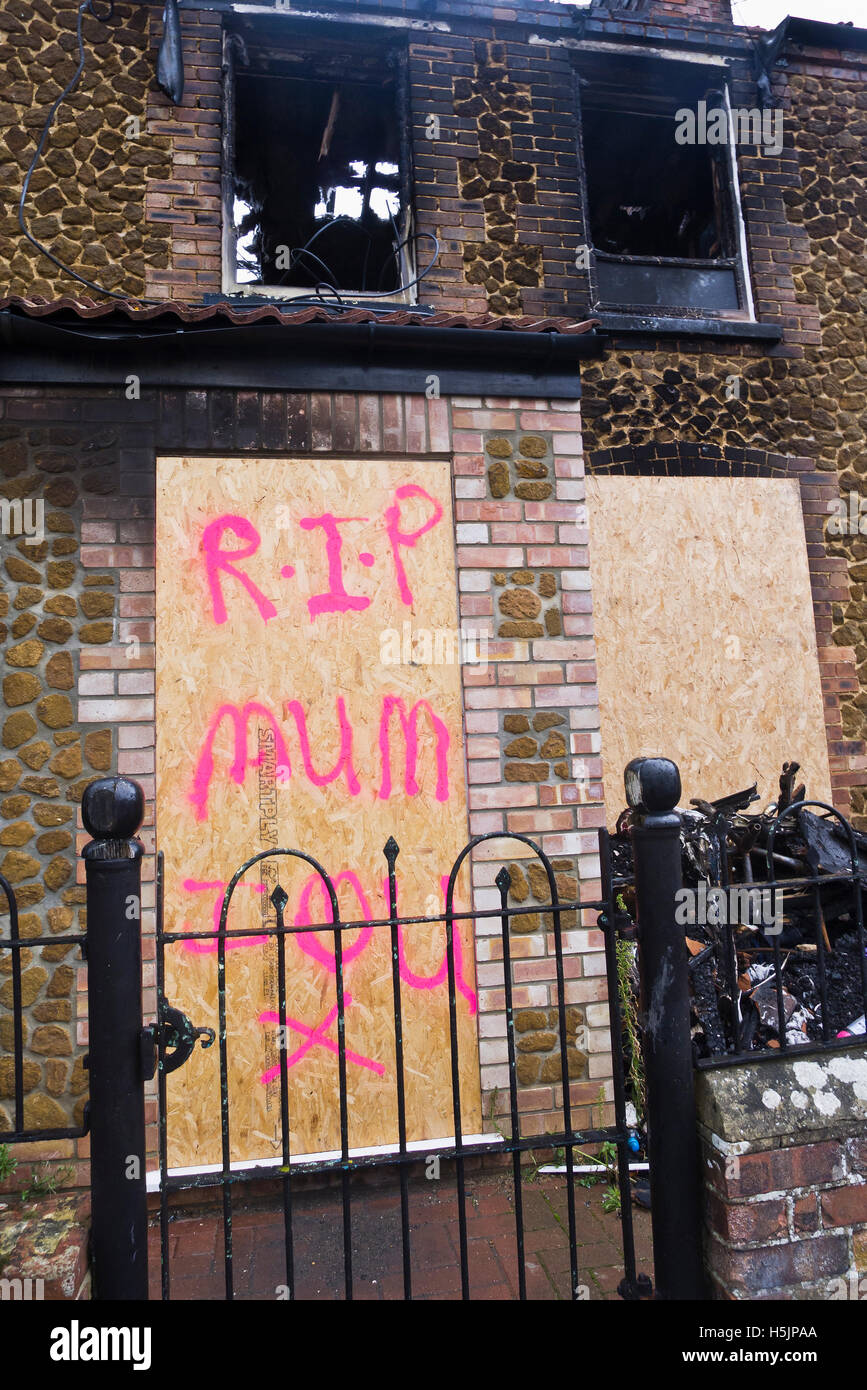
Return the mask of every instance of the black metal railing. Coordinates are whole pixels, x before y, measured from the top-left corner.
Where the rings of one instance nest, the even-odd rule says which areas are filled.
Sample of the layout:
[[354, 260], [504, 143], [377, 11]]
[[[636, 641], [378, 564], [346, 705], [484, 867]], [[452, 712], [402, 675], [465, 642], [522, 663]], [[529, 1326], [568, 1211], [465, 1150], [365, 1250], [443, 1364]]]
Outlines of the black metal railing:
[[[143, 1299], [147, 1297], [147, 1234], [141, 954], [141, 860], [144, 848], [134, 835], [143, 818], [144, 796], [140, 785], [117, 777], [93, 782], [82, 798], [82, 822], [93, 838], [83, 849], [87, 884], [88, 932], [21, 937], [17, 902], [12, 886], [0, 876], [9, 911], [9, 934], [0, 933], [0, 961], [10, 952], [12, 1036], [12, 1130], [0, 1130], [0, 1143], [5, 1145], [35, 1141], [90, 1138], [91, 1250], [95, 1298]], [[89, 1099], [84, 1109], [84, 1124], [78, 1127], [32, 1128], [26, 1125], [22, 952], [60, 944], [78, 946], [88, 966], [87, 1014]]]
[[[83, 823], [93, 838], [85, 847], [88, 934], [21, 938], [14, 890], [2, 879], [11, 918], [8, 935], [0, 934], [0, 951], [11, 950], [14, 1126], [0, 1141], [79, 1137], [85, 1129], [29, 1130], [25, 1128], [22, 950], [62, 942], [79, 946], [88, 963], [89, 1103], [85, 1127], [91, 1138], [92, 1245], [95, 1298], [142, 1299], [148, 1296], [144, 1097], [146, 1081], [157, 1075], [161, 1295], [171, 1296], [170, 1223], [192, 1189], [218, 1188], [222, 1203], [222, 1282], [227, 1299], [235, 1296], [232, 1203], [264, 1176], [261, 1163], [232, 1163], [232, 1101], [228, 1067], [231, 1031], [226, 990], [226, 947], [241, 938], [268, 938], [277, 946], [277, 1017], [280, 1027], [280, 1152], [275, 1174], [280, 1189], [287, 1296], [295, 1295], [294, 1208], [296, 1188], [307, 1178], [338, 1183], [341, 1203], [343, 1292], [353, 1297], [353, 1181], [370, 1169], [398, 1170], [403, 1296], [413, 1296], [412, 1242], [408, 1182], [421, 1151], [408, 1136], [399, 938], [404, 927], [445, 931], [448, 998], [448, 1054], [453, 1135], [424, 1143], [424, 1159], [431, 1154], [453, 1165], [457, 1188], [458, 1270], [461, 1297], [470, 1297], [466, 1172], [477, 1159], [511, 1167], [519, 1298], [527, 1294], [522, 1162], [539, 1152], [565, 1155], [565, 1225], [572, 1299], [582, 1298], [574, 1184], [576, 1151], [590, 1145], [614, 1145], [623, 1250], [621, 1296], [632, 1299], [651, 1296], [650, 1280], [637, 1272], [632, 1225], [630, 1159], [636, 1140], [628, 1115], [618, 964], [622, 928], [637, 947], [645, 1025], [640, 1043], [645, 1071], [656, 1297], [700, 1298], [702, 1285], [689, 1010], [684, 942], [673, 911], [681, 880], [678, 769], [664, 759], [649, 759], [627, 781], [627, 792], [641, 790], [630, 832], [635, 875], [613, 871], [609, 834], [598, 830], [602, 891], [596, 900], [561, 900], [554, 865], [529, 836], [493, 833], [475, 838], [462, 850], [449, 875], [444, 913], [425, 917], [398, 914], [395, 865], [399, 850], [393, 838], [386, 846], [388, 915], [378, 920], [341, 922], [335, 883], [315, 860], [297, 850], [268, 850], [244, 862], [226, 889], [216, 932], [165, 931], [162, 900], [163, 864], [158, 856], [156, 944], [157, 1022], [142, 1027], [141, 842], [135, 837], [145, 809], [142, 788], [125, 778], [107, 778], [88, 786], [82, 802]], [[286, 946], [297, 933], [326, 933], [333, 942], [337, 1030], [339, 1150], [332, 1156], [293, 1156], [290, 1139]], [[344, 936], [359, 927], [383, 934], [390, 948], [397, 1123], [392, 1147], [359, 1154], [350, 1144], [345, 1015]], [[455, 924], [490, 921], [499, 925], [508, 1072], [508, 1132], [464, 1138], [458, 1046]], [[579, 951], [563, 934], [567, 912], [586, 926], [595, 914], [604, 940], [612, 1065], [614, 1124], [575, 1129], [573, 1122], [566, 995], [567, 960]], [[541, 912], [553, 960], [551, 1008], [559, 1070], [545, 1133], [522, 1133], [515, 1012], [513, 923], [524, 915]], [[189, 1058], [198, 1040], [206, 1047], [218, 1040], [221, 1163], [193, 1174], [169, 1169], [167, 1076]], [[328, 899], [332, 921], [313, 926], [284, 920], [288, 897], [274, 876], [267, 875], [275, 915], [249, 929], [227, 926], [236, 885], [251, 868], [282, 858], [312, 865]], [[522, 844], [522, 863], [532, 855], [544, 871], [548, 900], [509, 906], [511, 876], [505, 866], [496, 877], [499, 906], [471, 911], [455, 910], [455, 886], [462, 867], [478, 846], [500, 839]], [[164, 953], [167, 946], [204, 939], [216, 948], [218, 1030], [198, 1028], [166, 999]], [[638, 929], [619, 898], [633, 892]]]
[[[163, 862], [158, 865], [157, 963], [160, 1206], [162, 1298], [172, 1295], [169, 1244], [171, 1195], [197, 1188], [219, 1188], [222, 1200], [224, 1290], [227, 1300], [235, 1296], [233, 1209], [236, 1194], [263, 1177], [262, 1165], [239, 1166], [231, 1162], [232, 1112], [229, 1079], [229, 1025], [226, 984], [226, 949], [231, 940], [266, 937], [277, 942], [277, 1016], [280, 1040], [280, 1194], [284, 1239], [286, 1289], [291, 1299], [297, 1294], [293, 1237], [293, 1188], [300, 1178], [333, 1174], [341, 1184], [343, 1295], [353, 1298], [352, 1176], [367, 1168], [396, 1168], [399, 1182], [403, 1297], [413, 1297], [412, 1235], [409, 1200], [409, 1172], [420, 1156], [407, 1142], [403, 1007], [399, 961], [399, 934], [404, 927], [445, 928], [448, 993], [449, 1053], [453, 1136], [441, 1143], [427, 1141], [424, 1152], [453, 1163], [456, 1179], [460, 1293], [464, 1300], [472, 1293], [468, 1248], [466, 1163], [497, 1154], [511, 1164], [519, 1299], [527, 1295], [521, 1161], [534, 1151], [562, 1150], [570, 1174], [576, 1149], [609, 1142], [617, 1147], [624, 1272], [620, 1293], [628, 1299], [650, 1295], [650, 1281], [636, 1272], [629, 1169], [631, 1131], [628, 1125], [617, 988], [615, 926], [607, 832], [599, 832], [605, 895], [597, 901], [560, 901], [553, 865], [539, 846], [526, 835], [491, 833], [471, 839], [451, 868], [442, 915], [399, 915], [394, 869], [400, 848], [392, 837], [383, 849], [388, 871], [388, 915], [380, 919], [342, 922], [335, 883], [313, 856], [291, 849], [265, 850], [242, 863], [225, 890], [216, 934], [221, 1162], [217, 1171], [175, 1174], [168, 1169], [168, 1114], [166, 1076], [173, 1060], [167, 1049], [164, 948], [185, 941], [214, 941], [214, 931], [165, 931], [162, 912]], [[290, 1141], [286, 943], [294, 934], [325, 933], [333, 940], [336, 994], [340, 1150], [338, 1155], [310, 1160], [292, 1155]], [[348, 1101], [343, 936], [359, 928], [388, 934], [391, 958], [397, 1127], [392, 1150], [359, 1156], [351, 1149]], [[459, 1066], [455, 948], [455, 923], [499, 920], [502, 955], [509, 1085], [509, 1132], [469, 1146], [464, 1141]], [[605, 938], [613, 1058], [614, 1125], [573, 1129], [566, 993], [562, 917], [565, 912], [597, 912]], [[549, 915], [553, 948], [561, 1098], [557, 1107], [558, 1124], [545, 1134], [522, 1135], [512, 977], [512, 920], [540, 909]], [[251, 869], [275, 859], [300, 861], [313, 867], [326, 891], [333, 920], [315, 925], [285, 923], [288, 896], [278, 881], [270, 896], [277, 918], [249, 928], [229, 928], [228, 917], [236, 886]], [[546, 876], [550, 900], [542, 906], [508, 906], [511, 876], [504, 866], [495, 879], [501, 905], [491, 909], [458, 912], [454, 904], [455, 887], [462, 865], [480, 844], [499, 839], [518, 841], [535, 855]], [[566, 1180], [566, 1210], [572, 1298], [582, 1298], [574, 1183]]]
[[4, 953], [9, 952], [9, 971], [4, 970], [2, 975], [11, 977], [12, 1065], [12, 1092], [11, 1096], [13, 1117], [11, 1130], [0, 1129], [0, 1144], [8, 1145], [43, 1140], [57, 1140], [81, 1138], [87, 1134], [87, 1124], [81, 1127], [42, 1129], [27, 1128], [25, 1117], [24, 1042], [24, 1019], [22, 1003], [22, 952], [45, 946], [62, 944], [77, 945], [84, 952], [85, 935], [79, 934], [20, 937], [19, 912], [14, 888], [4, 876], [0, 875], [0, 888], [5, 896], [9, 919], [9, 935], [0, 931], [0, 962], [7, 958]]

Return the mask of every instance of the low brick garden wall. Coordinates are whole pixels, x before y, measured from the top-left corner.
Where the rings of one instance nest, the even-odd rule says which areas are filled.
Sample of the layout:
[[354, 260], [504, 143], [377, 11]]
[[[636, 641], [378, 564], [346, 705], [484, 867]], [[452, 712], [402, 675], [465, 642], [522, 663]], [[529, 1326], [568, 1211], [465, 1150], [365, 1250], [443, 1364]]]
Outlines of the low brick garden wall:
[[697, 1104], [704, 1176], [705, 1261], [713, 1297], [734, 1300], [817, 1300], [867, 1297], [867, 1046], [862, 1044], [800, 1059], [782, 1058], [702, 1072], [697, 1079]]
[[26, 1203], [18, 1196], [5, 1201], [0, 1196], [0, 1301], [75, 1301], [91, 1298], [91, 1280], [88, 1248], [90, 1203], [89, 1194], [68, 1192], [55, 1196], [35, 1198]]

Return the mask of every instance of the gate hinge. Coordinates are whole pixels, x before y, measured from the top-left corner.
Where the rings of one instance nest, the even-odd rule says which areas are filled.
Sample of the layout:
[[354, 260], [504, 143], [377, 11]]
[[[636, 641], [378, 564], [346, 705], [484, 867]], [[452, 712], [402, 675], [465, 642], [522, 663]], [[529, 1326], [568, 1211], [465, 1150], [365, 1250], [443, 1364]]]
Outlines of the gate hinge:
[[155, 1074], [158, 1060], [160, 1039], [165, 1047], [171, 1047], [175, 1050], [163, 1056], [163, 1068], [165, 1073], [170, 1073], [185, 1063], [192, 1054], [197, 1040], [201, 1039], [203, 1050], [209, 1047], [215, 1042], [215, 1031], [209, 1027], [194, 1027], [188, 1018], [178, 1009], [165, 1005], [162, 1010], [164, 1020], [161, 1033], [159, 1024], [152, 1024], [142, 1029], [140, 1035], [140, 1056], [143, 1079], [150, 1080]]

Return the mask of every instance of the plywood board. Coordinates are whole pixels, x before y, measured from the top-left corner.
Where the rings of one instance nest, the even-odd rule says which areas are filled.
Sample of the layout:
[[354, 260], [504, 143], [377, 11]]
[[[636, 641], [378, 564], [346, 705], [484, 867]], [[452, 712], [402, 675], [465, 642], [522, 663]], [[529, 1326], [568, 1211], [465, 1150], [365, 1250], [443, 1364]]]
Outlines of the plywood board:
[[[165, 930], [213, 931], [225, 885], [242, 861], [264, 849], [297, 848], [316, 858], [336, 882], [343, 921], [387, 917], [385, 845], [390, 834], [398, 840], [398, 907], [402, 916], [443, 911], [442, 879], [467, 839], [460, 668], [445, 640], [426, 645], [421, 631], [443, 635], [458, 628], [449, 466], [443, 461], [162, 458], [157, 473], [157, 837], [166, 861]], [[281, 1154], [276, 943], [254, 937], [231, 943], [226, 955], [231, 1150], [233, 1162]], [[295, 1155], [339, 1148], [337, 1028], [333, 933], [291, 937], [286, 946], [291, 1146]], [[350, 1146], [397, 1142], [397, 1114], [391, 950], [387, 927], [344, 934]], [[408, 1137], [421, 1140], [453, 1134], [444, 926], [404, 928], [400, 951]], [[220, 1162], [219, 1058], [215, 1046], [168, 1078], [170, 1166]], [[269, 897], [278, 880], [289, 897], [284, 920], [303, 926], [332, 920], [316, 871], [306, 862], [281, 857], [251, 871], [236, 892], [228, 926], [251, 929], [276, 919]], [[217, 943], [206, 941], [166, 948], [167, 997], [198, 1025], [217, 1026]], [[457, 1008], [464, 1129], [481, 1129], [472, 930], [466, 923], [459, 934]], [[464, 881], [457, 905], [467, 907]]]
[[598, 655], [604, 789], [610, 824], [624, 805], [623, 768], [638, 755], [667, 755], [680, 765], [685, 805], [695, 795], [711, 800], [756, 782], [765, 803], [776, 797], [782, 762], [793, 759], [801, 764], [809, 796], [830, 800], [830, 777], [806, 547], [798, 484], [792, 480], [588, 476], [587, 480], [594, 618]]

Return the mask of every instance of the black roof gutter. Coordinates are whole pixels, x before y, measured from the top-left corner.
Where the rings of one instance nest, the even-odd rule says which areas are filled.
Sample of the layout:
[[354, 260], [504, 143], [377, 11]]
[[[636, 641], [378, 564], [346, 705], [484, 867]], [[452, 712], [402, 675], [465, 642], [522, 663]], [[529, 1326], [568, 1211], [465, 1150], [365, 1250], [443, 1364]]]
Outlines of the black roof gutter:
[[265, 321], [254, 324], [184, 324], [168, 329], [162, 320], [138, 324], [59, 318], [33, 318], [10, 309], [0, 312], [0, 382], [82, 385], [120, 385], [133, 374], [143, 387], [299, 389], [425, 393], [435, 376], [439, 394], [485, 394], [571, 398], [579, 396], [578, 365], [581, 360], [602, 355], [603, 341], [595, 332], [568, 333], [330, 322], [287, 325]]
[[789, 16], [781, 22], [785, 30], [785, 38], [790, 43], [839, 51], [854, 50], [867, 51], [867, 29], [844, 23], [836, 23], [793, 16]]

